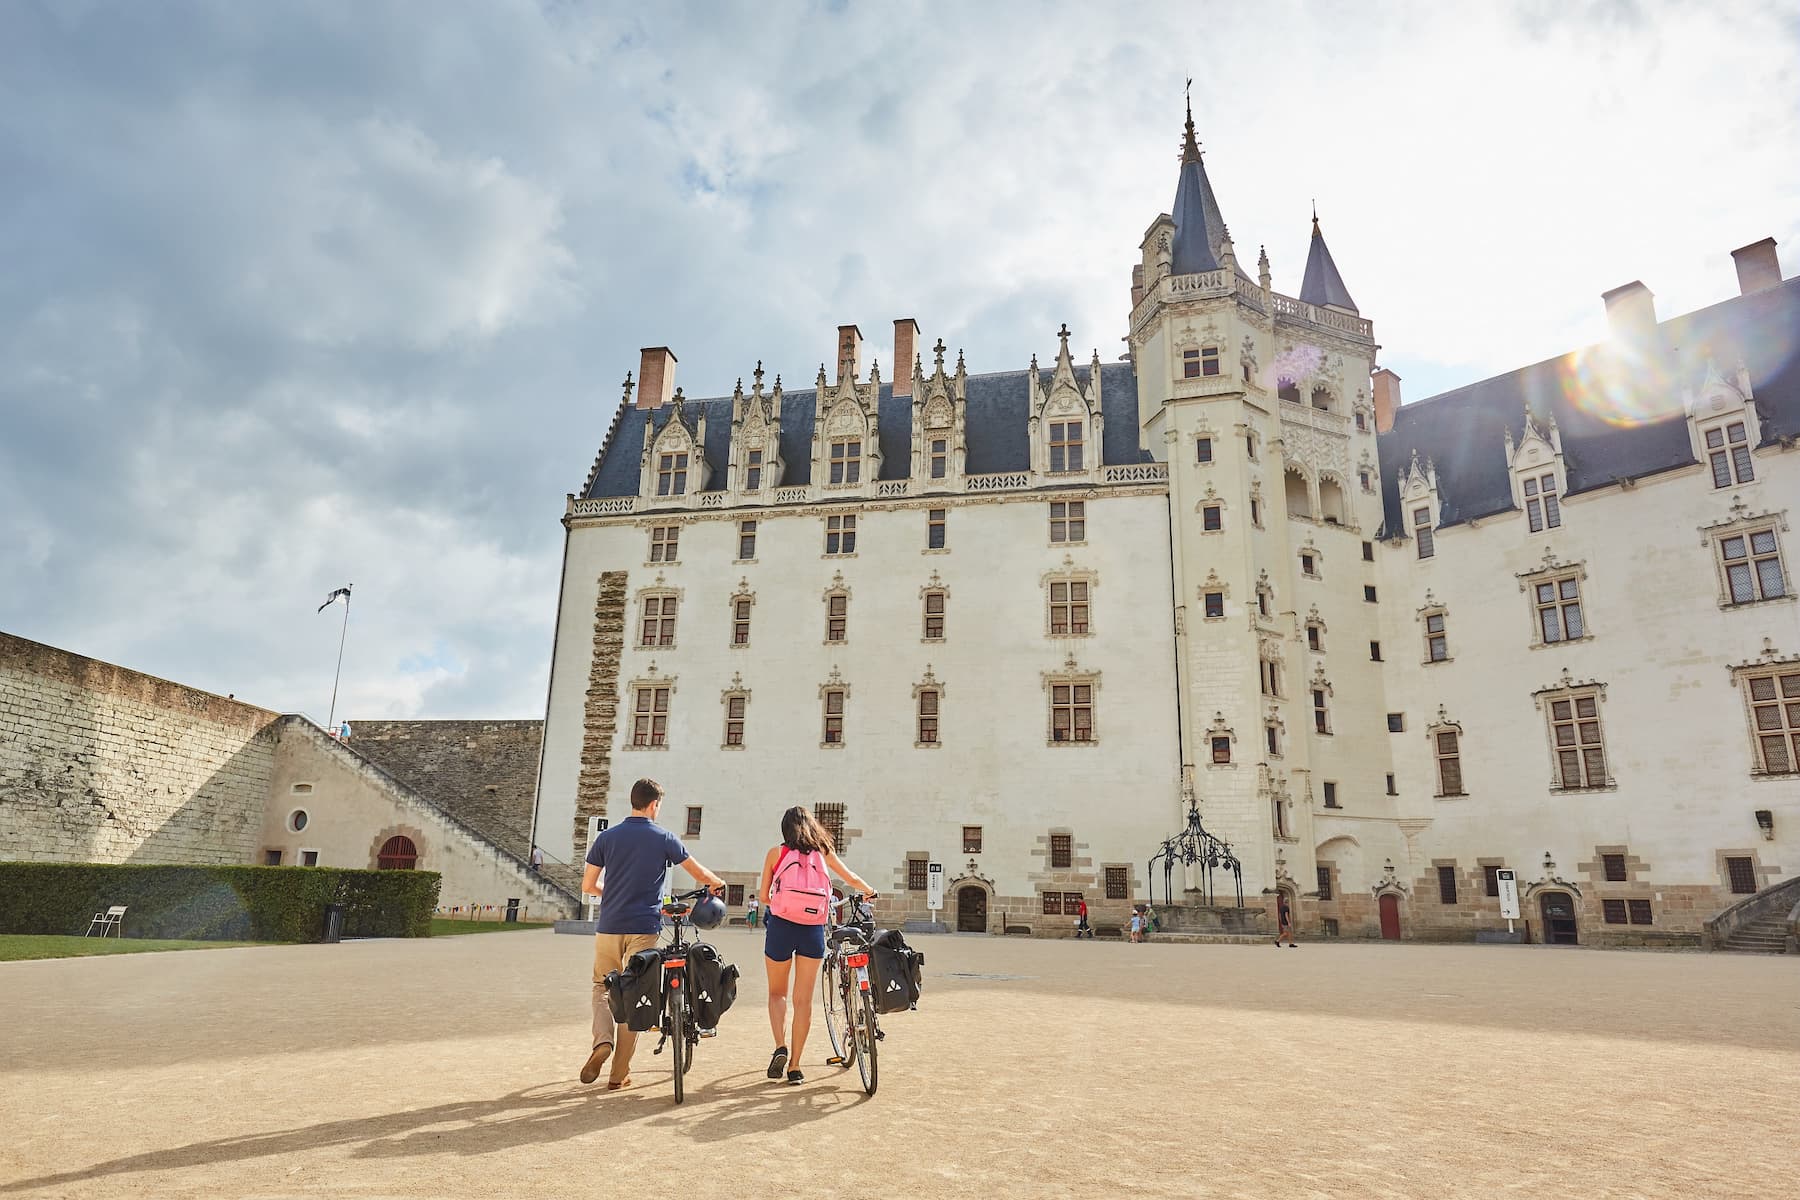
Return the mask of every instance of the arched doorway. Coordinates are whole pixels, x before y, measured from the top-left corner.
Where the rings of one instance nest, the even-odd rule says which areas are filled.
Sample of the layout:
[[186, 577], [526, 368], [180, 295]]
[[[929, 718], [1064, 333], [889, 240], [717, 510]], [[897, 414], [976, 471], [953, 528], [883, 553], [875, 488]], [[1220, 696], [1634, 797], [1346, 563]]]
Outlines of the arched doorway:
[[987, 895], [985, 889], [974, 885], [965, 885], [957, 891], [957, 932], [987, 933]]
[[1380, 895], [1378, 903], [1381, 937], [1385, 940], [1401, 940], [1401, 930], [1398, 897], [1392, 893]]
[[1547, 891], [1540, 894], [1539, 901], [1543, 925], [1543, 941], [1547, 944], [1573, 945], [1578, 944], [1578, 934], [1573, 899], [1567, 892]]
[[408, 836], [396, 835], [387, 839], [380, 849], [377, 858], [377, 869], [386, 870], [410, 870], [415, 869], [418, 855], [415, 845]]

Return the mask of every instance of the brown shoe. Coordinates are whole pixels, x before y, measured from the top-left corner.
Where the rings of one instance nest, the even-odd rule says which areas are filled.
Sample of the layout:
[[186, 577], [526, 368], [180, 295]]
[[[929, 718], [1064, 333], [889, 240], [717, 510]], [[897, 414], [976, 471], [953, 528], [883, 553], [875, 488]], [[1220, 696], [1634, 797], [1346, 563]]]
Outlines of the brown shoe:
[[627, 1088], [632, 1085], [632, 1080], [628, 1077], [618, 1081], [609, 1081], [607, 1088], [608, 1091], [615, 1091]]
[[586, 1085], [595, 1082], [613, 1049], [613, 1043], [608, 1041], [599, 1043], [595, 1046], [580, 1072], [580, 1081]]

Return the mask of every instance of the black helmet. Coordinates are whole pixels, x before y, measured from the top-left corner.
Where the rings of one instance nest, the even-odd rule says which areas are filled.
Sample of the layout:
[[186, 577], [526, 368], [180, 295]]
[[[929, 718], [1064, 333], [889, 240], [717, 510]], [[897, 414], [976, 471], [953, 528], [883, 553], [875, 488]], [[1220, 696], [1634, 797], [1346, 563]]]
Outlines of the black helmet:
[[711, 930], [720, 926], [726, 918], [726, 907], [718, 897], [709, 894], [698, 900], [691, 909], [688, 918], [691, 924], [700, 929]]

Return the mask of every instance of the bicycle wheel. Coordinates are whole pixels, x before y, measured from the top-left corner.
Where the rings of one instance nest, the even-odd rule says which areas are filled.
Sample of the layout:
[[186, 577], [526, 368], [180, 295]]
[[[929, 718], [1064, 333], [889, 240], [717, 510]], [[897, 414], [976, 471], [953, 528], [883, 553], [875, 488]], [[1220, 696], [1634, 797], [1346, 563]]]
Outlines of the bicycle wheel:
[[854, 1039], [857, 1045], [857, 1066], [866, 1095], [875, 1095], [878, 1083], [877, 1033], [878, 1029], [872, 998], [869, 992], [861, 990], [858, 994], [859, 1016]]
[[836, 954], [827, 957], [820, 974], [821, 999], [828, 1037], [834, 1054], [848, 1065], [851, 1053], [851, 1040], [848, 1035], [848, 1014], [845, 1010], [842, 1001], [841, 973]]
[[670, 986], [668, 993], [667, 1009], [670, 1034], [670, 1044], [673, 1055], [672, 1067], [675, 1103], [680, 1104], [684, 1102], [684, 1075], [687, 1067], [690, 1050], [685, 1034], [687, 1018], [686, 995], [685, 986]]

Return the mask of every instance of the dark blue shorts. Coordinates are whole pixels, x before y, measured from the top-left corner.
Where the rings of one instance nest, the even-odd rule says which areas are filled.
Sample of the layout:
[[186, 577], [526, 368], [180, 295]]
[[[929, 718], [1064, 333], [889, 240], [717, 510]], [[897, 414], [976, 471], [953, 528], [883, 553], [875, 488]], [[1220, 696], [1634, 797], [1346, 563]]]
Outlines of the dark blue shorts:
[[825, 951], [825, 925], [802, 925], [785, 919], [769, 911], [766, 916], [765, 956], [772, 961], [786, 962], [796, 955], [813, 959], [823, 959]]

